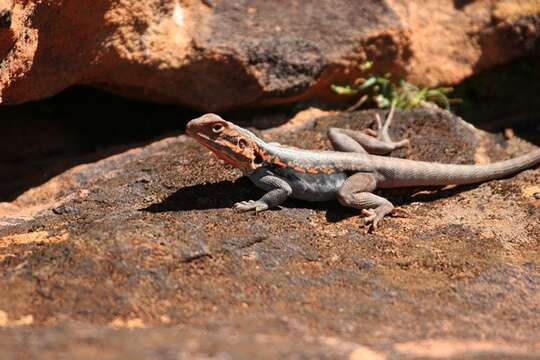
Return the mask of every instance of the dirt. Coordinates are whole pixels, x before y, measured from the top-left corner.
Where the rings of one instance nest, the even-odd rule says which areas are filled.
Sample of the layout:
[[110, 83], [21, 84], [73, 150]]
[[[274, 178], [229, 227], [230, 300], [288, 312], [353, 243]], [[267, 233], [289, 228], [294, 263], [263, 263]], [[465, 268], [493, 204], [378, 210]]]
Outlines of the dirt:
[[[540, 169], [533, 169], [505, 179], [459, 188], [394, 190], [381, 193], [412, 214], [407, 218], [388, 217], [376, 233], [367, 233], [357, 212], [334, 203], [286, 202], [281, 208], [257, 214], [240, 214], [230, 209], [236, 201], [255, 198], [262, 193], [236, 171], [222, 167], [214, 157], [192, 140], [180, 134], [95, 162], [79, 165], [24, 193], [11, 203], [0, 204], [0, 357], [83, 358], [163, 358], [191, 357], [242, 358], [309, 357], [362, 359], [425, 358], [540, 358], [540, 203], [531, 189], [540, 183]], [[458, 163], [494, 161], [523, 153], [535, 147], [516, 137], [507, 142], [502, 137], [485, 134], [447, 112], [430, 108], [399, 113], [391, 135], [411, 139], [411, 149], [396, 151], [393, 156]], [[307, 148], [329, 148], [324, 132], [330, 126], [361, 128], [373, 124], [374, 111], [334, 114], [314, 111], [312, 116], [300, 116], [305, 125], [258, 131], [266, 139]]]

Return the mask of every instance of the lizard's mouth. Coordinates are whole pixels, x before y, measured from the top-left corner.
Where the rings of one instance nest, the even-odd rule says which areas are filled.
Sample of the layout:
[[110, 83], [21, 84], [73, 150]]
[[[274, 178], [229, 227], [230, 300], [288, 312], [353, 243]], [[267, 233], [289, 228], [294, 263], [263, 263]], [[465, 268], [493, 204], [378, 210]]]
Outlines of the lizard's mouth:
[[221, 144], [217, 141], [210, 139], [206, 134], [197, 133], [186, 131], [187, 134], [192, 137], [199, 142], [199, 143], [207, 148], [219, 159], [234, 167], [244, 169], [253, 169], [254, 167], [249, 159], [247, 159], [242, 155], [237, 153], [233, 150], [227, 146]]

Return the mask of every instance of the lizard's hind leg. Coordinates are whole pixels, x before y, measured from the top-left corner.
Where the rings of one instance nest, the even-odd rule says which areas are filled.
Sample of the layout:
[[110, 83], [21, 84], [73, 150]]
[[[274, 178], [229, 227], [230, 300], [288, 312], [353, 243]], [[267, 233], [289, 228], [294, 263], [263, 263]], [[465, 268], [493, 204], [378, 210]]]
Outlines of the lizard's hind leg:
[[393, 116], [395, 111], [395, 107], [392, 107], [383, 126], [379, 114], [376, 114], [376, 131], [370, 129], [366, 129], [359, 131], [337, 128], [330, 128], [328, 131], [328, 137], [334, 148], [339, 151], [350, 152], [366, 153], [378, 155], [385, 155], [396, 149], [410, 145], [409, 141], [405, 139], [400, 141], [393, 141], [390, 137], [388, 133], [389, 126], [391, 125]]
[[393, 204], [385, 198], [378, 196], [372, 193], [376, 188], [377, 184], [376, 178], [372, 174], [364, 173], [357, 173], [348, 178], [338, 191], [337, 197], [339, 202], [344, 206], [355, 208], [361, 210], [364, 216], [364, 223], [371, 226], [373, 229], [377, 229], [379, 223], [384, 216], [390, 213], [394, 210]]

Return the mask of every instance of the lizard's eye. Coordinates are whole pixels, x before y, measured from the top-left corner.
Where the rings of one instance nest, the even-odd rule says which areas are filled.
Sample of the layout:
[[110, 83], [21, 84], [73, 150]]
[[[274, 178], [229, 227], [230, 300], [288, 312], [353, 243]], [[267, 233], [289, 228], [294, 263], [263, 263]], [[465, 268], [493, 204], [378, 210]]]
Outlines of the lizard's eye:
[[224, 126], [221, 124], [216, 124], [212, 126], [212, 131], [215, 133], [220, 133], [222, 130], [223, 132]]
[[245, 149], [248, 145], [246, 140], [242, 138], [241, 137], [238, 141], [238, 147], [241, 149]]

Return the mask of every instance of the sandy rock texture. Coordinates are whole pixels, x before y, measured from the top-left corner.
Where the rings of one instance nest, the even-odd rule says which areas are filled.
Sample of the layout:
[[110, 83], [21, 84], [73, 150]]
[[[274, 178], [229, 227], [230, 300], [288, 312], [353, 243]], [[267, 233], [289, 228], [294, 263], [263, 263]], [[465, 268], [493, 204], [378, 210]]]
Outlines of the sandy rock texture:
[[[382, 193], [412, 214], [409, 218], [386, 218], [378, 233], [366, 233], [357, 212], [334, 203], [287, 202], [279, 209], [258, 214], [239, 214], [230, 209], [234, 202], [258, 197], [261, 193], [235, 170], [226, 169], [207, 151], [185, 136], [173, 137], [74, 168], [0, 206], [0, 346], [4, 359], [31, 357], [83, 359], [146, 358], [167, 359], [183, 357], [216, 358], [274, 358], [279, 357], [373, 359], [489, 359], [498, 358], [531, 359], [540, 357], [540, 198], [540, 169], [536, 168], [508, 178], [473, 186], [443, 189], [399, 189]], [[391, 135], [411, 138], [411, 148], [398, 150], [392, 156], [457, 163], [483, 163], [524, 153], [535, 147], [516, 137], [509, 141], [481, 132], [449, 113], [430, 108], [398, 113]], [[362, 128], [373, 124], [373, 111], [333, 114], [314, 110], [300, 115], [292, 123], [258, 133], [266, 139], [308, 148], [329, 148], [324, 132], [330, 126]]]
[[540, 30], [540, 7], [536, 0], [421, 1], [389, 0], [272, 1], [258, 0], [120, 0], [71, 1], [53, 0], [0, 0], [0, 96], [3, 104], [15, 104], [51, 96], [74, 84], [90, 85], [130, 97], [162, 102], [180, 104], [207, 111], [218, 111], [240, 107], [288, 102], [315, 97], [336, 100], [329, 90], [330, 84], [352, 82], [359, 74], [358, 65], [369, 59], [375, 62], [374, 72], [389, 72], [420, 84], [454, 84], [475, 73], [537, 49]]

